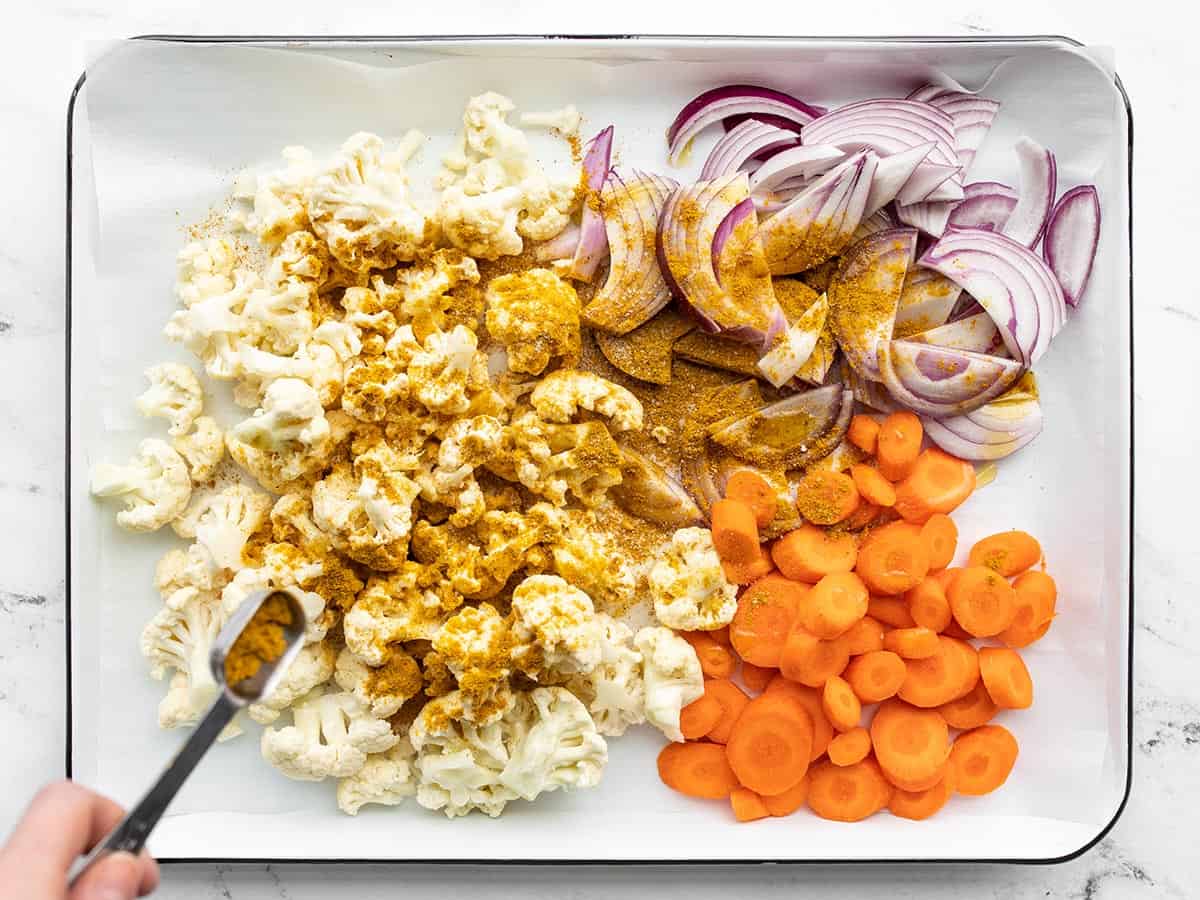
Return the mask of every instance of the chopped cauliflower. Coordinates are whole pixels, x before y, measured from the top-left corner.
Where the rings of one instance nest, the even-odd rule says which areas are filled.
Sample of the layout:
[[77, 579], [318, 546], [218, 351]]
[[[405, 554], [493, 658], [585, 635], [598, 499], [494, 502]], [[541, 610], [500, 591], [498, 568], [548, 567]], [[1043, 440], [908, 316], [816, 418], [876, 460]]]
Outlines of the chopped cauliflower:
[[165, 418], [171, 423], [168, 433], [172, 438], [177, 438], [188, 432], [203, 406], [203, 391], [195, 374], [189, 367], [176, 363], [163, 363], [146, 369], [144, 373], [150, 384], [149, 388], [137, 398], [136, 407], [143, 416]]
[[144, 439], [139, 446], [138, 453], [128, 465], [123, 466], [107, 463], [98, 463], [92, 468], [90, 491], [96, 497], [120, 497], [125, 503], [125, 509], [116, 514], [117, 524], [130, 531], [141, 532], [157, 530], [182, 513], [187, 506], [191, 493], [191, 480], [186, 463], [170, 445], [160, 439]]
[[253, 209], [244, 219], [245, 227], [259, 238], [265, 245], [272, 246], [281, 243], [292, 233], [304, 230], [308, 225], [308, 216], [305, 206], [304, 193], [314, 178], [316, 168], [311, 151], [300, 146], [288, 146], [283, 149], [284, 168], [256, 176], [247, 174], [239, 178], [234, 193], [236, 198], [253, 202]]
[[505, 715], [502, 725], [508, 729], [509, 759], [500, 776], [499, 782], [525, 801], [533, 801], [542, 793], [561, 789], [586, 788], [598, 785], [608, 760], [607, 745], [584, 705], [570, 691], [560, 687], [539, 687], [528, 693], [518, 693], [513, 709]]
[[566, 686], [586, 704], [600, 734], [608, 736], [622, 736], [629, 726], [645, 722], [645, 687], [642, 676], [642, 657], [640, 652], [631, 646], [633, 633], [627, 626], [606, 614], [600, 613], [595, 617], [602, 633], [600, 662], [590, 673], [573, 677]]
[[218, 238], [188, 245], [179, 254], [176, 293], [184, 306], [173, 313], [164, 329], [164, 335], [170, 340], [181, 343], [201, 360], [209, 376], [221, 380], [231, 380], [240, 376], [243, 370], [241, 345], [251, 325], [242, 314], [251, 292], [261, 286], [261, 278], [255, 273], [236, 267], [232, 246], [225, 238]]
[[406, 738], [402, 738], [390, 749], [382, 753], [369, 755], [361, 769], [355, 774], [338, 781], [337, 796], [338, 808], [352, 816], [357, 815], [363, 806], [370, 804], [396, 806], [417, 792], [411, 763], [415, 752]]
[[529, 400], [541, 419], [547, 422], [568, 423], [583, 409], [605, 416], [610, 420], [612, 428], [617, 431], [641, 430], [643, 425], [643, 408], [639, 400], [628, 390], [593, 373], [569, 369], [563, 369], [548, 374], [534, 389]]
[[587, 594], [555, 575], [536, 575], [525, 578], [515, 589], [512, 596], [513, 623], [511, 627], [515, 642], [512, 651], [513, 662], [534, 680], [544, 671], [567, 675], [590, 672], [600, 661], [602, 653], [602, 630], [596, 618], [592, 600]]
[[582, 117], [578, 109], [572, 103], [564, 107], [546, 112], [532, 112], [522, 113], [519, 118], [520, 124], [524, 126], [550, 129], [569, 137], [578, 135], [582, 122]]
[[199, 544], [194, 543], [185, 550], [175, 548], [167, 552], [156, 564], [154, 584], [164, 599], [183, 587], [191, 587], [203, 592], [220, 590], [228, 580], [228, 576], [214, 561], [208, 551]]
[[355, 427], [354, 419], [338, 410], [328, 413], [326, 417], [330, 431], [328, 437], [307, 448], [302, 444], [296, 449], [285, 451], [260, 450], [239, 440], [232, 431], [226, 433], [226, 447], [234, 461], [257, 480], [267, 490], [282, 494], [297, 488], [298, 484], [327, 468], [332, 458]]
[[303, 646], [269, 696], [249, 706], [248, 713], [252, 720], [263, 725], [273, 724], [284, 710], [318, 686], [326, 683], [333, 675], [338, 652], [331, 642], [320, 640]]
[[646, 720], [673, 741], [684, 741], [679, 724], [680, 710], [704, 694], [702, 670], [696, 653], [689, 643], [668, 628], [660, 627], [648, 627], [640, 630], [634, 638], [635, 647], [642, 654]]
[[293, 724], [280, 729], [266, 728], [262, 734], [261, 751], [264, 758], [284, 775], [297, 780], [319, 781], [329, 777], [343, 778], [357, 774], [366, 764], [368, 755], [385, 752], [399, 742], [387, 721], [374, 717], [351, 693], [332, 693], [319, 686], [290, 707]]
[[510, 663], [514, 648], [514, 636], [507, 622], [490, 603], [482, 603], [479, 607], [464, 606], [446, 621], [433, 638], [433, 647], [456, 678], [463, 706], [462, 718], [477, 724], [487, 724], [498, 719], [511, 706], [512, 698], [508, 678], [512, 670]]
[[244, 565], [242, 554], [248, 540], [266, 521], [272, 505], [271, 497], [240, 483], [195, 495], [185, 512], [171, 524], [177, 534], [185, 538], [193, 538], [207, 550], [217, 565], [227, 569], [238, 570]]
[[584, 591], [595, 601], [616, 609], [624, 609], [634, 602], [638, 579], [637, 569], [598, 526], [594, 514], [589, 512], [571, 511], [570, 515], [565, 517], [562, 534], [550, 545], [554, 572], [568, 582]]
[[497, 276], [489, 282], [486, 293], [487, 309], [485, 323], [491, 337], [506, 348], [509, 368], [514, 372], [536, 375], [541, 374], [554, 359], [573, 366], [580, 356], [581, 344], [579, 319], [580, 302], [574, 287], [546, 268]]
[[414, 354], [408, 368], [409, 383], [415, 388], [415, 396], [430, 412], [452, 415], [465, 413], [470, 407], [469, 388], [479, 389], [488, 385], [487, 358], [477, 350], [477, 336], [463, 325], [457, 325], [450, 333], [432, 332], [426, 337], [420, 352]]
[[168, 693], [159, 707], [159, 723], [162, 728], [173, 728], [196, 723], [216, 698], [219, 689], [209, 662], [213, 644], [225, 620], [220, 603], [214, 593], [198, 591], [195, 587], [182, 587], [168, 596], [163, 607], [146, 625], [141, 635], [141, 653], [151, 663], [151, 676], [161, 681], [170, 670], [174, 672]]
[[499, 445], [503, 426], [498, 419], [485, 415], [456, 420], [446, 431], [439, 445], [436, 465], [427, 465], [414, 475], [423, 499], [445, 505], [453, 509], [450, 519], [452, 525], [461, 527], [477, 522], [487, 509], [483, 492], [474, 476], [475, 470], [487, 460]]
[[377, 718], [386, 718], [395, 714], [407, 700], [419, 694], [423, 686], [421, 670], [413, 657], [397, 647], [391, 647], [382, 665], [378, 667], [369, 667], [348, 647], [342, 650], [337, 659], [334, 678], [338, 686], [351, 693]]
[[360, 659], [369, 665], [380, 666], [385, 662], [389, 644], [418, 640], [432, 640], [449, 615], [462, 601], [442, 579], [438, 571], [407, 559], [398, 570], [383, 577], [372, 577], [342, 622], [347, 647]]
[[267, 389], [260, 409], [233, 429], [232, 434], [236, 440], [256, 450], [283, 453], [299, 449], [309, 449], [327, 440], [330, 434], [330, 426], [317, 393], [309, 383], [293, 378], [282, 378], [272, 382]]
[[393, 292], [397, 295], [394, 307], [399, 311], [402, 324], [410, 324], [417, 339], [422, 340], [432, 332], [450, 330], [451, 325], [448, 314], [456, 299], [451, 292], [460, 286], [475, 285], [481, 280], [475, 260], [456, 249], [443, 248], [436, 251], [429, 257], [397, 271], [394, 284], [389, 286], [378, 276], [372, 282], [377, 293], [386, 298]]
[[655, 614], [661, 623], [677, 630], [715, 630], [731, 622], [737, 608], [737, 587], [726, 580], [721, 562], [713, 545], [710, 529], [693, 527], [677, 530], [670, 543], [665, 545], [649, 573], [649, 581], [654, 597]]
[[275, 541], [290, 543], [307, 551], [326, 552], [330, 544], [328, 537], [313, 521], [311, 502], [307, 494], [298, 492], [285, 494], [277, 500], [271, 510], [272, 535]]
[[232, 615], [251, 593], [261, 590], [286, 590], [293, 594], [304, 610], [307, 624], [304, 638], [307, 643], [321, 641], [336, 621], [336, 610], [330, 607], [326, 598], [311, 589], [324, 572], [323, 562], [311, 560], [297, 548], [285, 543], [271, 543], [263, 547], [261, 564], [240, 569], [223, 589], [221, 595], [221, 604], [226, 616]]
[[225, 454], [225, 443], [224, 434], [213, 418], [201, 416], [194, 421], [194, 430], [190, 433], [176, 437], [171, 444], [188, 464], [193, 484], [206, 481], [214, 475]]
[[315, 316], [311, 308], [311, 300], [315, 290], [312, 286], [297, 280], [290, 280], [281, 284], [260, 286], [251, 291], [242, 311], [258, 349], [288, 357], [310, 340], [315, 326]]

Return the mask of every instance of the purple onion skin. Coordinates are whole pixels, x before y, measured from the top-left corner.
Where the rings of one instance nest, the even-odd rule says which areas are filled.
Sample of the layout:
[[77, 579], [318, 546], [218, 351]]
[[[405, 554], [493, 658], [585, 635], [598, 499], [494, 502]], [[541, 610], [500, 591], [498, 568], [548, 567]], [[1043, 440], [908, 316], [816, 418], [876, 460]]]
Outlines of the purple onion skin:
[[703, 108], [715, 102], [740, 98], [745, 100], [766, 99], [793, 107], [802, 114], [814, 119], [826, 112], [824, 108], [810, 105], [787, 93], [756, 85], [737, 84], [717, 87], [701, 93], [686, 104], [676, 116], [668, 130], [667, 136], [668, 144], [673, 143], [676, 136], [686, 123], [699, 113]]
[[[1092, 270], [1099, 241], [1102, 219], [1098, 193], [1094, 185], [1081, 185], [1064, 193], [1049, 214], [1045, 228], [1043, 242], [1043, 257], [1062, 287], [1065, 301], [1073, 308], [1077, 307], [1086, 289]], [[1058, 243], [1057, 236], [1060, 226], [1070, 227], [1071, 223], [1062, 217], [1072, 215], [1076, 208], [1095, 215], [1089, 234], [1083, 236], [1067, 235], [1066, 240], [1073, 238], [1085, 241], [1090, 245], [1084, 252], [1087, 262], [1080, 275], [1062, 271], [1061, 267], [1069, 265], [1067, 260], [1055, 260], [1064, 251], [1056, 250]]]

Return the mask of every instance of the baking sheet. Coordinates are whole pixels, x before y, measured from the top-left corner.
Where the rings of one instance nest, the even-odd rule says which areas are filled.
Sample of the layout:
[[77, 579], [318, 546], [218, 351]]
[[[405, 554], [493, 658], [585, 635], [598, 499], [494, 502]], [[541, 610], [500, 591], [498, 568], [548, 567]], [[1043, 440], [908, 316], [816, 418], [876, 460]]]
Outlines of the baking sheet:
[[[847, 827], [803, 815], [741, 828], [717, 806], [702, 807], [661, 787], [652, 762], [662, 739], [644, 729], [610, 742], [611, 761], [601, 788], [516, 804], [497, 822], [478, 816], [449, 822], [414, 805], [347, 818], [336, 811], [332, 785], [291, 783], [258, 758], [256, 725], [249, 735], [213, 750], [150, 841], [154, 853], [169, 858], [640, 860], [867, 859], [1048, 859], [1076, 852], [1107, 826], [1123, 799], [1128, 765], [1129, 307], [1127, 118], [1107, 57], [1054, 42], [915, 42], [657, 39], [540, 41], [519, 39], [271, 45], [129, 42], [105, 47], [91, 65], [75, 116], [71, 387], [71, 605], [74, 776], [128, 803], [176, 748], [182, 735], [157, 730], [154, 713], [164, 686], [148, 679], [136, 646], [141, 627], [160, 603], [152, 585], [153, 563], [175, 540], [172, 535], [131, 536], [114, 527], [111, 509], [86, 497], [86, 473], [94, 461], [127, 457], [141, 438], [159, 430], [132, 409], [147, 364], [189, 357], [160, 336], [173, 303], [174, 258], [188, 226], [220, 210], [238, 170], [274, 165], [284, 144], [303, 143], [320, 155], [359, 129], [394, 137], [415, 126], [430, 136], [412, 181], [426, 182], [455, 135], [466, 98], [489, 88], [512, 96], [523, 112], [575, 103], [586, 116], [586, 134], [614, 122], [619, 164], [667, 171], [663, 131], [681, 103], [708, 86], [742, 80], [774, 85], [827, 105], [870, 96], [900, 96], [929, 79], [952, 80], [1002, 101], [1002, 111], [969, 176], [1014, 181], [1013, 140], [1026, 133], [1058, 154], [1060, 190], [1088, 180], [1099, 185], [1104, 211], [1103, 236], [1086, 303], [1039, 367], [1048, 426], [1034, 446], [1001, 464], [999, 478], [955, 516], [965, 539], [1013, 526], [1041, 536], [1061, 593], [1056, 628], [1026, 656], [1038, 690], [1034, 709], [1000, 718], [1019, 738], [1023, 753], [1006, 788], [984, 799], [952, 799], [949, 812], [919, 826], [884, 815]], [[561, 143], [546, 135], [537, 145], [548, 165], [565, 159]], [[695, 173], [715, 135], [702, 135], [683, 177]], [[235, 414], [219, 389], [212, 400], [227, 425]]]

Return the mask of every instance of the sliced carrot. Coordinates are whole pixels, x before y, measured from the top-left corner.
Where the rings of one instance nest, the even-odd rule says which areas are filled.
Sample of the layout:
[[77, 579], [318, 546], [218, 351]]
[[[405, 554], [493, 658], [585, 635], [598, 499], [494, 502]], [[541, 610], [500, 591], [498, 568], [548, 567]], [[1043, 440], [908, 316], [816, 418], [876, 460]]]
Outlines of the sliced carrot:
[[974, 650], [944, 635], [938, 635], [938, 652], [926, 658], [907, 661], [905, 674], [898, 692], [900, 698], [915, 707], [932, 708], [945, 704], [969, 691], [974, 685], [971, 675], [971, 662], [967, 657], [967, 650], [974, 658]]
[[927, 550], [920, 537], [906, 530], [888, 526], [872, 533], [859, 549], [855, 570], [872, 594], [889, 595], [902, 594], [919, 584], [926, 576], [929, 570], [929, 559]]
[[898, 788], [893, 790], [888, 808], [893, 815], [904, 818], [918, 821], [930, 818], [943, 808], [955, 791], [954, 768], [948, 767], [941, 780], [933, 787], [920, 791], [906, 791]]
[[860, 726], [839, 734], [832, 739], [827, 750], [829, 760], [839, 766], [849, 766], [860, 762], [870, 754], [872, 749], [872, 743], [871, 736], [867, 729]]
[[885, 808], [890, 800], [892, 789], [875, 760], [870, 757], [850, 766], [837, 766], [829, 760], [815, 765], [809, 774], [808, 804], [815, 814], [824, 819], [845, 822], [861, 821]]
[[772, 679], [777, 673], [777, 669], [757, 666], [743, 661], [742, 668], [742, 680], [750, 690], [759, 693], [763, 692]]
[[731, 806], [735, 817], [738, 822], [748, 822], [768, 817], [770, 813], [761, 795], [745, 787], [736, 787], [730, 794]]
[[963, 571], [963, 567], [954, 567], [937, 570], [931, 570], [929, 577], [937, 581], [942, 588], [944, 592], [948, 592], [951, 586], [959, 574]]
[[917, 708], [896, 699], [889, 699], [881, 704], [872, 721], [870, 728], [871, 742], [877, 759], [885, 775], [893, 783], [911, 790], [920, 790], [909, 785], [925, 785], [930, 779], [939, 780], [947, 760], [949, 751], [949, 735], [946, 723], [936, 710]]
[[809, 522], [819, 525], [833, 525], [846, 519], [853, 513], [860, 503], [859, 493], [852, 478], [842, 473], [821, 469], [810, 469], [798, 483], [796, 489], [796, 503], [798, 511]]
[[1019, 575], [1013, 583], [1016, 596], [1016, 609], [1012, 623], [995, 637], [1011, 648], [1023, 648], [1038, 640], [1046, 634], [1055, 615], [1057, 592], [1055, 581], [1044, 572], [1033, 570]]
[[777, 574], [770, 574], [753, 583], [741, 595], [734, 618], [730, 625], [730, 637], [734, 648], [742, 659], [755, 665], [777, 668], [784, 643], [798, 614], [799, 606], [809, 590], [807, 586]]
[[699, 742], [670, 743], [660, 751], [657, 762], [660, 778], [668, 787], [689, 796], [707, 799], [724, 799], [738, 785], [738, 781], [726, 758], [725, 749], [715, 744]]
[[1024, 531], [1013, 530], [992, 535], [977, 542], [971, 549], [969, 556], [969, 565], [987, 567], [1006, 577], [1014, 576], [1031, 568], [1043, 557], [1040, 545], [1036, 539]]
[[737, 500], [721, 499], [712, 504], [710, 516], [711, 520], [713, 545], [722, 560], [738, 563], [747, 563], [757, 558], [761, 551], [754, 510], [749, 505]]
[[847, 531], [856, 532], [866, 528], [876, 522], [885, 508], [868, 502], [860, 502], [854, 513], [839, 525]]
[[834, 728], [824, 713], [822, 694], [815, 689], [792, 681], [779, 674], [771, 681], [764, 694], [781, 694], [788, 697], [808, 712], [813, 729], [811, 760], [815, 760], [825, 753], [828, 745], [834, 733]]
[[911, 616], [916, 625], [937, 632], [942, 632], [952, 622], [952, 610], [938, 577], [931, 575], [904, 595]]
[[938, 711], [950, 727], [965, 730], [976, 728], [989, 722], [996, 714], [999, 709], [988, 693], [981, 680], [972, 690], [963, 696], [937, 707]]
[[727, 648], [731, 648], [732, 644], [729, 634], [729, 626], [725, 625], [715, 629], [703, 632], [709, 636], [720, 645]]
[[848, 666], [844, 677], [862, 703], [876, 703], [895, 695], [905, 681], [907, 670], [905, 662], [893, 652], [883, 650], [866, 653], [855, 657]]
[[859, 464], [851, 467], [851, 476], [853, 480], [861, 498], [869, 503], [883, 507], [892, 507], [896, 500], [896, 493], [892, 484], [876, 469], [867, 465]]
[[975, 637], [990, 637], [998, 634], [1011, 625], [1016, 613], [1016, 594], [1012, 585], [994, 570], [981, 566], [969, 566], [958, 575], [947, 593], [955, 619], [963, 629]]
[[980, 675], [988, 694], [998, 707], [1009, 709], [1025, 709], [1033, 704], [1033, 683], [1025, 663], [1017, 652], [1009, 648], [984, 647], [978, 651]]
[[678, 632], [687, 641], [695, 651], [700, 663], [703, 674], [708, 678], [729, 678], [735, 670], [737, 661], [730, 649], [720, 644], [706, 632]]
[[886, 629], [880, 621], [868, 615], [859, 620], [840, 638], [845, 644], [848, 653], [853, 656], [883, 649], [883, 641]]
[[912, 628], [895, 629], [885, 634], [884, 645], [885, 649], [893, 652], [904, 659], [921, 659], [934, 655], [938, 649], [937, 632], [920, 626]]
[[917, 415], [907, 411], [900, 411], [889, 415], [881, 425], [878, 435], [876, 453], [881, 473], [890, 481], [895, 482], [906, 478], [912, 470], [919, 456], [923, 435], [923, 428]]
[[847, 434], [849, 442], [870, 455], [875, 455], [880, 427], [879, 423], [868, 415], [857, 414], [852, 417]]
[[858, 726], [862, 715], [861, 702], [848, 682], [839, 676], [832, 676], [826, 681], [822, 693], [822, 708], [825, 716], [837, 731], [846, 732]]
[[959, 688], [955, 695], [955, 700], [971, 692], [981, 681], [978, 651], [969, 639], [953, 639], [952, 648], [961, 661], [962, 677]]
[[722, 560], [722, 567], [726, 580], [732, 584], [747, 585], [772, 572], [775, 566], [770, 555], [760, 546], [757, 555], [745, 562], [736, 563]]
[[923, 524], [934, 514], [951, 512], [970, 496], [976, 485], [976, 477], [973, 465], [934, 448], [921, 452], [909, 474], [896, 487], [897, 498], [894, 508], [906, 521]]
[[728, 679], [708, 679], [704, 685], [705, 696], [711, 696], [722, 708], [722, 717], [706, 734], [708, 740], [723, 744], [727, 742], [737, 720], [750, 701], [750, 697], [737, 685]]
[[994, 791], [1006, 781], [1014, 766], [1018, 755], [1018, 745], [1014, 736], [1004, 727], [996, 725], [985, 725], [959, 735], [952, 747], [950, 757], [958, 793], [971, 796], [980, 796]]
[[848, 534], [830, 532], [807, 523], [777, 540], [772, 547], [771, 554], [775, 564], [783, 575], [795, 580], [814, 584], [827, 574], [852, 571], [857, 557], [857, 545], [854, 537]]
[[765, 478], [752, 470], [742, 469], [732, 474], [726, 482], [725, 491], [725, 498], [742, 502], [751, 508], [754, 513], [757, 527], [764, 528], [773, 520], [777, 512], [778, 500], [776, 492]]
[[916, 626], [916, 622], [907, 603], [902, 599], [894, 597], [870, 597], [867, 615], [891, 628], [910, 628]]
[[927, 547], [931, 571], [943, 569], [949, 565], [956, 553], [958, 534], [957, 527], [951, 518], [943, 513], [935, 513], [921, 526], [921, 536]]
[[783, 697], [764, 694], [750, 702], [737, 721], [725, 749], [730, 767], [742, 785], [761, 794], [779, 794], [793, 787], [803, 779], [809, 767], [813, 727], [806, 713]]
[[800, 609], [799, 621], [809, 632], [823, 639], [833, 639], [843, 634], [866, 614], [869, 601], [869, 595], [866, 587], [858, 576], [851, 572], [826, 574], [811, 590], [805, 602]]
[[779, 670], [785, 677], [809, 687], [822, 687], [828, 678], [840, 674], [846, 668], [849, 658], [844, 642], [837, 638], [827, 640], [822, 639], [800, 627], [794, 627], [787, 639], [780, 657]]
[[680, 714], [680, 730], [686, 740], [697, 740], [706, 736], [721, 720], [724, 714], [723, 706], [710, 694], [705, 694], [681, 709]]
[[797, 811], [805, 805], [807, 799], [809, 782], [807, 774], [798, 784], [788, 790], [776, 795], [763, 796], [762, 800], [769, 813], [773, 817], [785, 817]]
[[974, 636], [962, 628], [957, 622], [952, 620], [940, 634], [963, 641], [967, 641], [972, 640]]

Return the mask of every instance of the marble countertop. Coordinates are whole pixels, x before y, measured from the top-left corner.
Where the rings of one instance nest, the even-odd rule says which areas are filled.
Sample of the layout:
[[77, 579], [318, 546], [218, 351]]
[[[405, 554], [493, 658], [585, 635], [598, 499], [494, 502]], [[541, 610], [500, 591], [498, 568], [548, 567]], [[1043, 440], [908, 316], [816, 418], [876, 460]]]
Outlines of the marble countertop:
[[344, 868], [307, 866], [178, 866], [166, 870], [161, 895], [182, 900], [357, 897], [411, 896], [552, 897], [728, 896], [731, 889], [761, 897], [793, 896], [807, 885], [832, 900], [886, 894], [892, 897], [1055, 898], [1101, 899], [1195, 897], [1200, 874], [1193, 836], [1200, 824], [1200, 693], [1194, 673], [1195, 641], [1200, 638], [1200, 610], [1187, 599], [1197, 588], [1197, 553], [1187, 516], [1197, 500], [1192, 472], [1199, 369], [1200, 302], [1177, 274], [1196, 252], [1200, 214], [1197, 168], [1177, 158], [1188, 153], [1189, 111], [1184, 87], [1200, 84], [1200, 59], [1185, 29], [1171, 30], [1172, 11], [1156, 0], [1140, 4], [1134, 17], [1082, 0], [1009, 0], [1003, 4], [942, 0], [900, 6], [892, 0], [862, 0], [851, 7], [774, 2], [758, 5], [750, 18], [698, 4], [611, 0], [589, 16], [583, 6], [527, 0], [501, 12], [482, 2], [423, 6], [377, 2], [318, 4], [306, 0], [177, 4], [135, 0], [44, 0], [8, 13], [10, 39], [0, 61], [0, 115], [9, 123], [0, 146], [0, 168], [10, 180], [0, 231], [0, 383], [12, 386], [0, 404], [0, 504], [6, 520], [0, 554], [0, 832], [7, 833], [35, 785], [63, 775], [64, 738], [63, 343], [63, 152], [66, 100], [87, 56], [88, 42], [145, 33], [356, 34], [530, 32], [1015, 34], [1063, 34], [1116, 49], [1117, 68], [1132, 99], [1136, 122], [1137, 404], [1136, 624], [1134, 790], [1126, 812], [1111, 834], [1081, 859], [1056, 867], [965, 866], [930, 868], [587, 869]]

